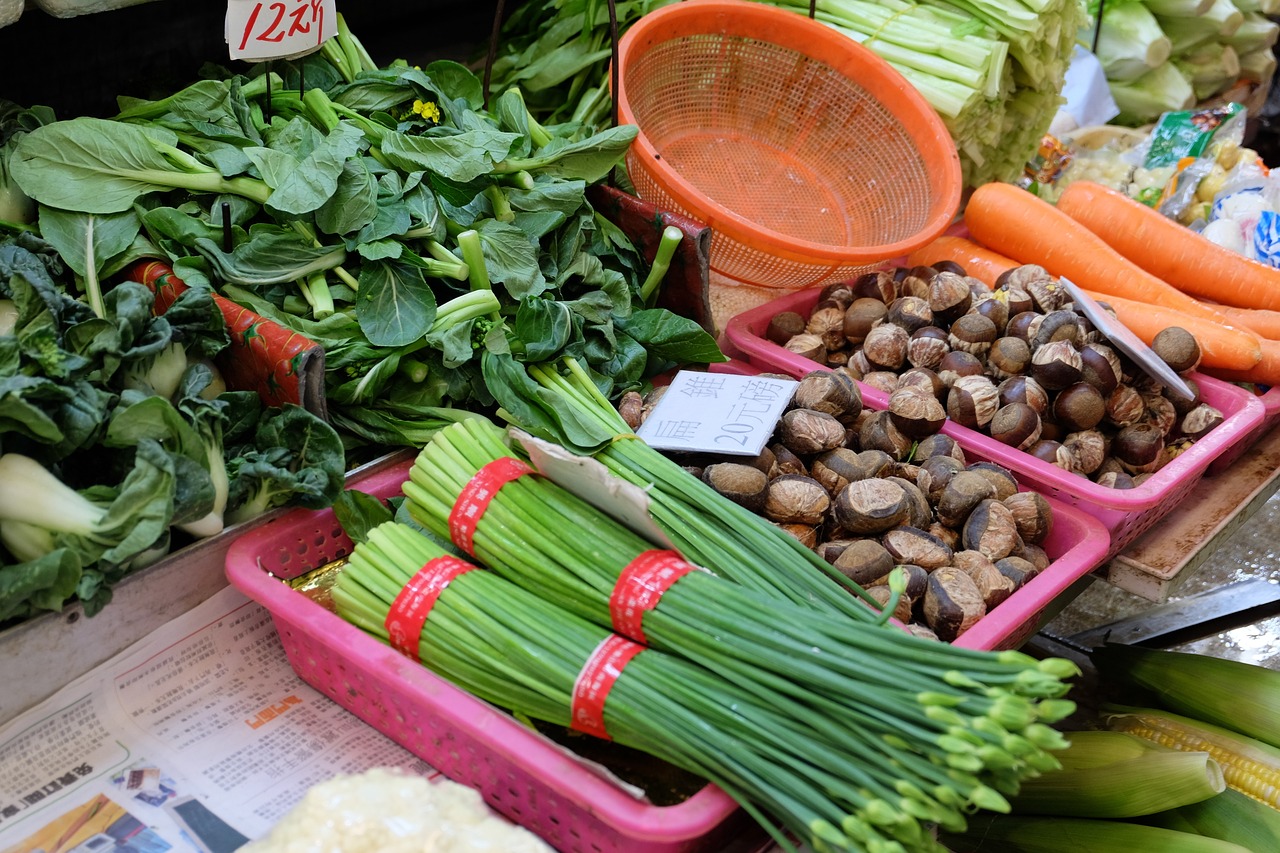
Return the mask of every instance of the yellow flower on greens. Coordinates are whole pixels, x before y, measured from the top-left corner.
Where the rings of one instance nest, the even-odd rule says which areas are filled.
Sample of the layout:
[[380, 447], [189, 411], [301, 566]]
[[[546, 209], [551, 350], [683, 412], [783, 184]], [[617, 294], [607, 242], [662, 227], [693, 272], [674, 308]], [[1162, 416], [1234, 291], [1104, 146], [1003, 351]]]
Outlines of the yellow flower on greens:
[[441, 114], [437, 104], [429, 101], [425, 102], [421, 100], [415, 99], [412, 109], [412, 112], [428, 120], [438, 123], [441, 118]]

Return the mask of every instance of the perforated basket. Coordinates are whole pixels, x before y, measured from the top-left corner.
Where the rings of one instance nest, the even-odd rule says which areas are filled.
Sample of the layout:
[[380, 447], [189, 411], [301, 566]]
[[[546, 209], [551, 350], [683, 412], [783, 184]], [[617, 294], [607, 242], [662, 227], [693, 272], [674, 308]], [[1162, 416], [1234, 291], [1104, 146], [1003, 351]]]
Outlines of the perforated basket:
[[[352, 545], [331, 511], [292, 510], [237, 539], [227, 553], [226, 570], [229, 582], [269, 610], [293, 670], [311, 685], [449, 777], [479, 790], [492, 807], [566, 853], [687, 853], [720, 850], [734, 837], [756, 838], [760, 831], [722, 790], [710, 784], [676, 806], [655, 806], [642, 801], [506, 714], [466, 692], [361, 631], [315, 601], [282, 582], [350, 554]], [[410, 459], [347, 486], [384, 499], [398, 495], [412, 463]]]
[[938, 115], [896, 70], [848, 37], [801, 14], [743, 0], [689, 0], [648, 13], [629, 27], [619, 44], [617, 103], [620, 121], [640, 128], [625, 161], [639, 197], [708, 225], [712, 230], [710, 265], [714, 274], [739, 283], [790, 289], [853, 276], [885, 258], [904, 255], [942, 233], [959, 210], [961, 171], [954, 143]]
[[[958, 441], [971, 459], [996, 462], [1013, 471], [1027, 486], [1084, 511], [1101, 521], [1111, 536], [1109, 558], [1122, 550], [1140, 534], [1160, 520], [1190, 494], [1216, 459], [1238, 448], [1238, 443], [1251, 441], [1265, 414], [1261, 399], [1243, 388], [1202, 375], [1196, 375], [1204, 401], [1224, 412], [1224, 421], [1134, 489], [1111, 489], [948, 420], [940, 430]], [[807, 318], [817, 300], [819, 287], [786, 295], [730, 319], [722, 339], [726, 353], [746, 360], [760, 370], [780, 372], [797, 378], [823, 366], [769, 341], [765, 336], [770, 318], [783, 311], [794, 311]], [[864, 402], [871, 409], [884, 410], [888, 404], [887, 393], [859, 382]]]

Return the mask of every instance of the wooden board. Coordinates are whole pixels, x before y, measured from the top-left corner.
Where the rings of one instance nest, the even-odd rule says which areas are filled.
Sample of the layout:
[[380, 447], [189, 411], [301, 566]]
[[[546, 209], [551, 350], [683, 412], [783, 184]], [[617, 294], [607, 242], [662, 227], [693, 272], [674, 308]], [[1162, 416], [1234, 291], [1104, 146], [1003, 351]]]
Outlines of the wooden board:
[[1124, 590], [1156, 602], [1163, 602], [1180, 582], [1192, 573], [1214, 549], [1226, 540], [1280, 488], [1280, 427], [1264, 436], [1227, 469], [1203, 480], [1187, 499], [1164, 519], [1147, 531], [1097, 572], [1102, 578]]

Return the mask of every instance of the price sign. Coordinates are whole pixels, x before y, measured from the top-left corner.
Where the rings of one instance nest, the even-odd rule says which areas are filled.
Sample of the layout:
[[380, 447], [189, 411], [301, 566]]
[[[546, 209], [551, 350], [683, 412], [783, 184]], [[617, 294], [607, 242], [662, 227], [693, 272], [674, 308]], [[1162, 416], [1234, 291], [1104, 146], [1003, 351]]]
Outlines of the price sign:
[[771, 437], [778, 421], [795, 392], [796, 381], [771, 377], [680, 371], [636, 433], [651, 446], [666, 450], [697, 451], [748, 456], [758, 455]]
[[260, 0], [228, 0], [225, 33], [231, 58], [251, 61], [293, 58], [313, 52], [337, 33], [337, 14], [334, 0], [279, 0], [275, 2]]

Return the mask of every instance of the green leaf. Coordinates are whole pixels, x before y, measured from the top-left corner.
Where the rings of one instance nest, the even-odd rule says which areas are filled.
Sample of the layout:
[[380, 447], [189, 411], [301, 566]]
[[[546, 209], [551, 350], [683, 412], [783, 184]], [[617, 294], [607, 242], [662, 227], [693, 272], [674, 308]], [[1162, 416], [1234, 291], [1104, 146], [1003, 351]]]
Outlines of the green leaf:
[[126, 251], [131, 245], [141, 229], [141, 221], [136, 212], [131, 209], [116, 214], [102, 215], [73, 212], [41, 206], [39, 217], [39, 226], [43, 237], [57, 249], [68, 266], [79, 276], [85, 277], [92, 271], [96, 276], [110, 259]]
[[606, 129], [584, 140], [572, 141], [557, 137], [525, 160], [505, 160], [498, 169], [499, 173], [524, 170], [571, 180], [577, 179], [592, 183], [602, 180], [622, 159], [631, 143], [638, 134], [638, 128], [633, 125], [622, 125]]
[[72, 548], [63, 547], [30, 562], [0, 566], [0, 623], [18, 617], [29, 616], [39, 610], [59, 611], [76, 592], [81, 576], [81, 561]]
[[393, 261], [372, 261], [362, 265], [359, 276], [359, 297], [356, 303], [356, 315], [362, 330], [370, 342], [376, 345], [393, 347], [406, 345], [424, 337], [436, 315], [436, 299], [420, 270], [406, 263]]
[[183, 172], [155, 150], [144, 131], [132, 125], [89, 117], [81, 117], [38, 128], [22, 138], [14, 150], [10, 160], [11, 175], [26, 194], [42, 204], [67, 210], [101, 214], [118, 213], [129, 209], [139, 196], [184, 185], [183, 179], [200, 177]]
[[194, 246], [213, 266], [218, 275], [225, 281], [249, 287], [257, 287], [304, 278], [315, 272], [330, 269], [342, 264], [347, 256], [343, 247], [323, 246], [317, 247], [307, 244], [296, 233], [266, 228], [254, 230], [250, 239], [237, 245], [230, 254], [223, 252], [219, 243], [207, 238], [197, 238]]
[[339, 178], [347, 161], [358, 153], [366, 141], [362, 132], [353, 125], [341, 123], [324, 137], [323, 141], [278, 184], [266, 202], [267, 208], [279, 214], [297, 216], [315, 211], [336, 193]]
[[482, 358], [482, 366], [485, 382], [500, 406], [513, 415], [522, 428], [536, 436], [560, 443], [579, 452], [592, 452], [613, 439], [614, 435], [591, 417], [584, 417], [577, 405], [566, 400], [559, 393], [547, 390], [529, 377], [522, 365], [509, 356], [486, 353]]
[[393, 165], [405, 171], [424, 170], [436, 173], [452, 181], [464, 183], [493, 172], [496, 164], [506, 158], [512, 147], [520, 138], [517, 134], [507, 133], [492, 129], [478, 129], [461, 132], [449, 132], [442, 127], [435, 132], [419, 136], [409, 136], [397, 133], [388, 134], [381, 147], [384, 158]]
[[316, 212], [315, 223], [322, 232], [333, 234], [344, 234], [362, 229], [374, 221], [379, 213], [377, 181], [367, 166], [361, 159], [352, 159], [345, 162], [334, 193]]
[[517, 338], [524, 343], [524, 359], [529, 362], [549, 361], [568, 343], [573, 327], [570, 310], [565, 304], [546, 299], [530, 298], [521, 301], [516, 314], [514, 329]]
[[492, 281], [502, 283], [511, 297], [518, 301], [530, 296], [539, 295], [547, 289], [548, 283], [542, 273], [538, 261], [539, 245], [515, 225], [492, 219], [483, 219], [475, 225], [480, 237], [486, 268]]
[[653, 357], [682, 365], [724, 362], [728, 360], [718, 346], [713, 336], [693, 321], [662, 309], [646, 309], [633, 312], [629, 317], [616, 319], [617, 327], [641, 343]]
[[342, 528], [353, 543], [359, 544], [367, 538], [368, 531], [382, 523], [392, 520], [393, 516], [391, 508], [384, 500], [355, 489], [344, 489], [333, 505], [334, 514]]
[[482, 81], [466, 66], [451, 60], [437, 60], [428, 64], [424, 71], [439, 89], [441, 95], [464, 101], [471, 109], [477, 110], [483, 105], [484, 95]]

